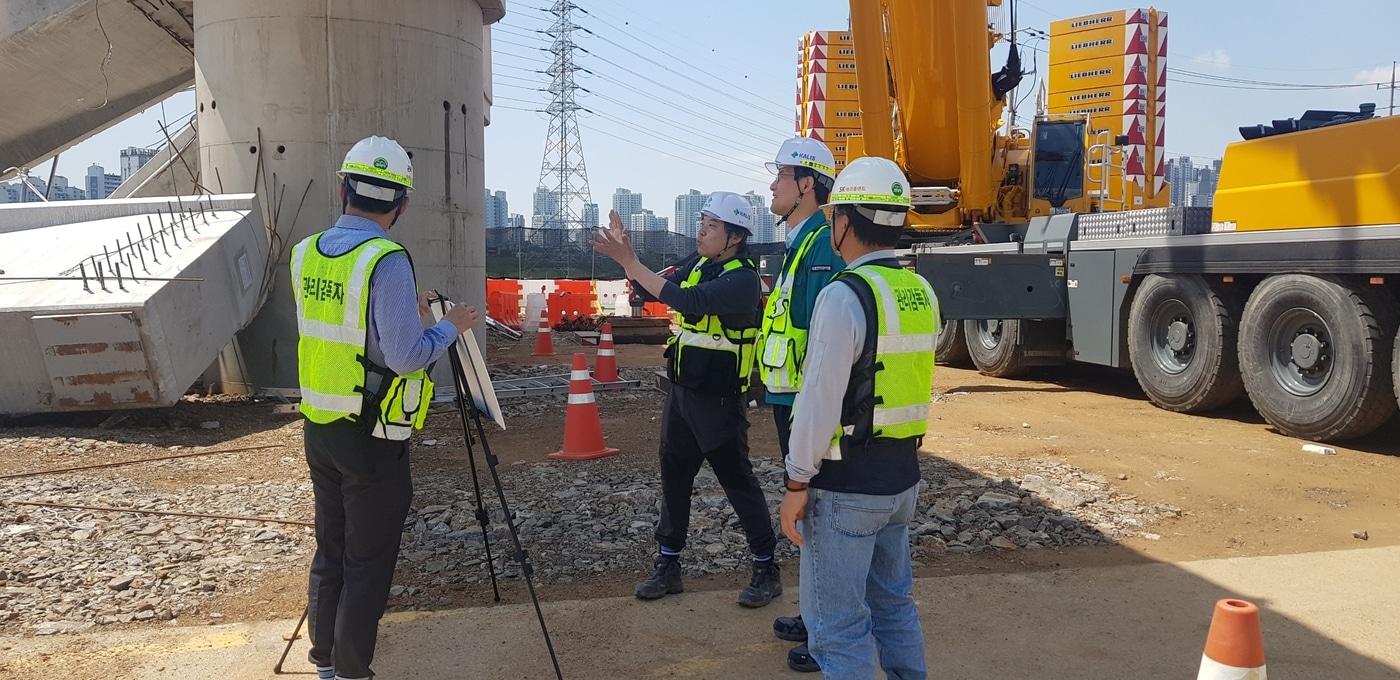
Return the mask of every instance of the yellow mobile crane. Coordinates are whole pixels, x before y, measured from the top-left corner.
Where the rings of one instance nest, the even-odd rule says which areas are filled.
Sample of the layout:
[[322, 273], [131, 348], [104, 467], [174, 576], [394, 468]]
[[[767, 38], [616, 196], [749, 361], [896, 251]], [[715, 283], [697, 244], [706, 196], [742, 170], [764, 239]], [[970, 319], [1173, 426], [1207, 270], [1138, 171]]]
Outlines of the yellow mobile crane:
[[[1041, 115], [1028, 128], [1002, 132], [1008, 95], [1021, 79], [1021, 64], [1013, 37], [1006, 65], [991, 77], [991, 47], [1006, 38], [988, 27], [987, 7], [1001, 6], [1002, 0], [853, 0], [850, 5], [862, 124], [861, 134], [846, 138], [848, 159], [873, 154], [893, 159], [904, 169], [914, 187], [911, 238], [923, 240], [990, 225], [1002, 227], [1061, 212], [1085, 213], [1123, 209], [1126, 191], [1111, 181], [1123, 183], [1122, 150], [1128, 140], [1095, 128], [1091, 114]], [[1166, 206], [1167, 195], [1139, 196], [1138, 207]], [[999, 228], [995, 234], [977, 234], [977, 238], [1004, 239], [1009, 232]]]
[[[1002, 0], [852, 0], [850, 4], [861, 121], [860, 134], [846, 138], [847, 159], [878, 154], [897, 160], [915, 187], [910, 233], [916, 268], [935, 286], [945, 319], [938, 346], [940, 363], [970, 361], [985, 374], [1010, 377], [1035, 366], [1081, 362], [1131, 369], [1147, 396], [1161, 408], [1183, 412], [1207, 412], [1248, 396], [1261, 415], [1283, 434], [1323, 442], [1369, 434], [1397, 412], [1400, 312], [1400, 117], [1375, 118], [1373, 104], [1354, 111], [1308, 111], [1299, 117], [1239, 128], [1243, 139], [1225, 150], [1214, 207], [1165, 207], [1166, 194], [1150, 182], [1138, 200], [1114, 202], [1105, 187], [1124, 139], [1103, 140], [1089, 116], [1037, 116], [1028, 132], [998, 133], [1007, 93], [1021, 71], [1014, 52], [1003, 70], [992, 74], [989, 51], [999, 37], [988, 28], [987, 9]], [[1112, 21], [1107, 13], [1074, 20], [1085, 25]]]

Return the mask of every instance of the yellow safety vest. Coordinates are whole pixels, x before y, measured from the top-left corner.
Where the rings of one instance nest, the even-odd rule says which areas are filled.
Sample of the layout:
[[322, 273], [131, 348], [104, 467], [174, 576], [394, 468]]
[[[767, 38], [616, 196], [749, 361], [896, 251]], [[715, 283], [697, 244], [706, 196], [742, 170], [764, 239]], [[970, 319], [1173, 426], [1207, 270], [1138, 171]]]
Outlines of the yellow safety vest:
[[818, 238], [828, 238], [829, 227], [824, 224], [806, 235], [798, 245], [791, 260], [787, 262], [766, 304], [760, 332], [762, 353], [758, 361], [760, 375], [767, 391], [777, 393], [794, 393], [800, 391], [802, 380], [802, 368], [806, 353], [808, 329], [797, 327], [792, 321], [791, 308], [794, 283], [798, 269]]
[[[689, 316], [681, 314], [679, 335], [668, 339], [669, 366], [673, 383], [713, 394], [737, 394], [747, 391], [754, 362], [754, 348], [758, 333], [757, 323], [750, 327], [738, 329], [726, 328], [718, 315]], [[702, 267], [708, 260], [702, 256], [681, 284], [680, 288], [690, 288], [700, 284], [703, 278]], [[757, 271], [751, 259], [735, 257], [722, 264], [720, 276], [741, 268]], [[757, 302], [755, 298], [754, 303], [756, 316]]]
[[867, 322], [865, 341], [842, 406], [842, 422], [832, 440], [832, 457], [839, 459], [841, 452], [851, 446], [878, 442], [916, 444], [926, 433], [935, 357], [934, 344], [940, 321], [938, 302], [932, 288], [924, 278], [892, 262], [866, 264], [841, 272], [836, 278], [851, 286], [860, 300]]
[[[402, 377], [372, 363], [366, 357], [370, 280], [376, 265], [385, 255], [405, 250], [400, 245], [383, 238], [372, 238], [338, 256], [323, 255], [318, 248], [320, 233], [298, 242], [291, 254], [291, 280], [296, 303], [299, 333], [298, 371], [301, 394], [300, 412], [313, 423], [325, 424], [344, 419], [364, 424], [367, 432], [377, 438], [400, 441], [408, 439], [413, 429], [422, 429], [434, 385], [422, 368]], [[368, 372], [372, 371], [381, 376], [379, 390], [372, 395], [366, 388]]]

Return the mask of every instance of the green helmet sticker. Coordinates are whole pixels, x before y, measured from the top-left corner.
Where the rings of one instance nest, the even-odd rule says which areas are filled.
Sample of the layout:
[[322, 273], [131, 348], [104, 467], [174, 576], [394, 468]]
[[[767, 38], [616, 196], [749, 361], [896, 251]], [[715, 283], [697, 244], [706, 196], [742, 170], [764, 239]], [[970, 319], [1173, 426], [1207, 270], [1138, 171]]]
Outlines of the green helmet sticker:
[[891, 192], [895, 197], [902, 196], [903, 192], [903, 188], [901, 182], [894, 182], [891, 186]]
[[380, 170], [385, 170], [389, 167], [386, 159], [382, 157], [377, 157], [373, 163], [374, 167]]

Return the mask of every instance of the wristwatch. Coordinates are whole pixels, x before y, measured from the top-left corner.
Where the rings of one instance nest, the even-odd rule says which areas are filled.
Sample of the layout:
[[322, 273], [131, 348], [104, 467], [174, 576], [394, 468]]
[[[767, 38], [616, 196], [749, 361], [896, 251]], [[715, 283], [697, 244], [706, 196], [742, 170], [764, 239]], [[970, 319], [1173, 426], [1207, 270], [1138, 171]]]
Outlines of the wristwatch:
[[785, 488], [789, 491], [797, 492], [800, 491], [806, 491], [808, 487], [808, 482], [801, 482], [785, 478]]

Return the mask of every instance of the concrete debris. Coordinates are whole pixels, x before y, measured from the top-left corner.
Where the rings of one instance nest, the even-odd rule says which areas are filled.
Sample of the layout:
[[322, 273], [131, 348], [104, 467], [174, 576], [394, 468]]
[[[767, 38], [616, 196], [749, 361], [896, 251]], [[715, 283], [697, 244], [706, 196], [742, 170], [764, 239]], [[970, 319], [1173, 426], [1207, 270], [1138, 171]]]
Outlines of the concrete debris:
[[1364, 541], [1369, 540], [1369, 533], [1365, 530], [1358, 530], [1352, 532], [1353, 537], [1360, 540]]
[[1336, 455], [1337, 452], [1335, 448], [1313, 444], [1304, 444], [1301, 448], [1303, 452], [1313, 453], [1319, 455]]

